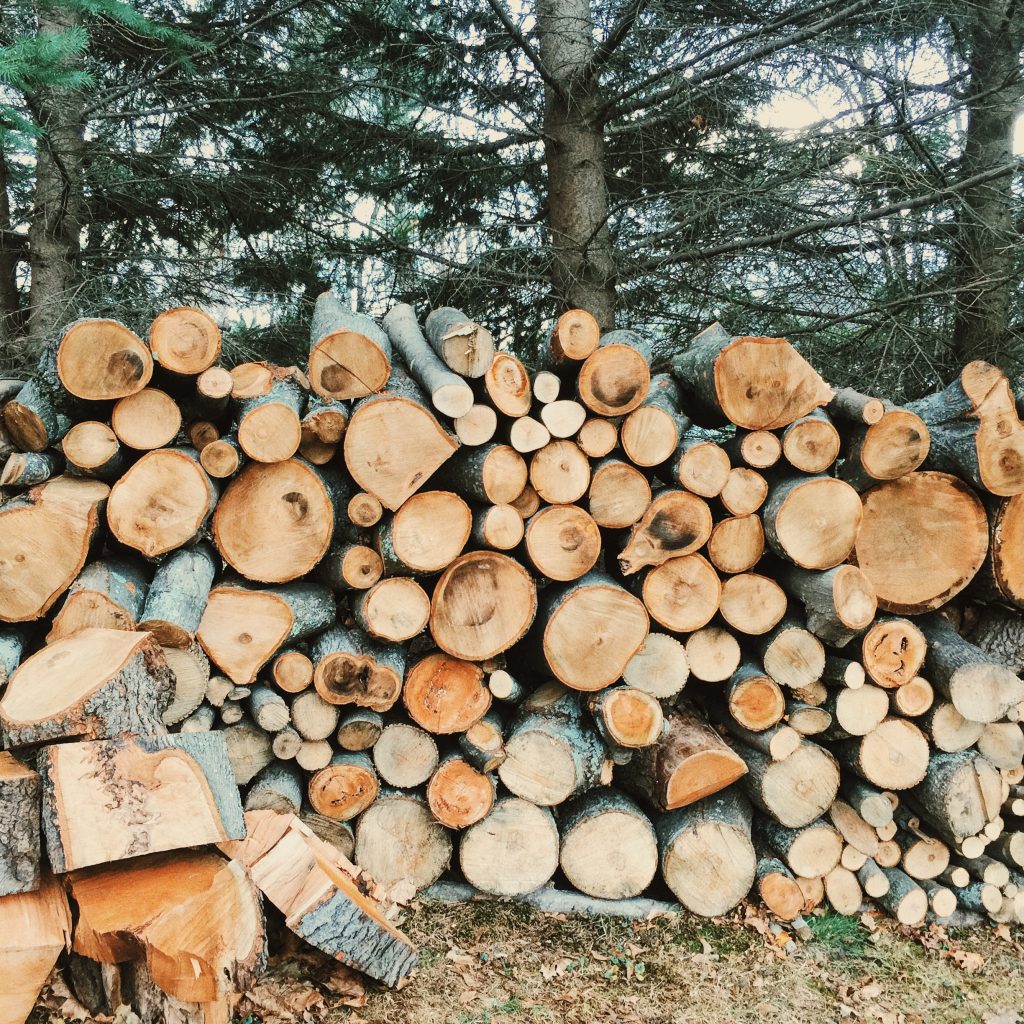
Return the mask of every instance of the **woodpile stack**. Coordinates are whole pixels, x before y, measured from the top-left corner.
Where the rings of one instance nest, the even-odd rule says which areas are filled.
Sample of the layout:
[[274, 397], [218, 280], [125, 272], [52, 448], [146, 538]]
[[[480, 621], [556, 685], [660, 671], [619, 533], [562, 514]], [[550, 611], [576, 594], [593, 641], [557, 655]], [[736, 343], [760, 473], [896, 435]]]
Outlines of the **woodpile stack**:
[[664, 883], [688, 910], [719, 916], [752, 892], [786, 921], [824, 903], [851, 915], [871, 900], [907, 925], [960, 915], [1024, 921], [1024, 454], [1024, 431], [1005, 375], [976, 361], [945, 391], [902, 408], [848, 389], [834, 391], [784, 338], [734, 337], [714, 324], [664, 367], [652, 367], [650, 344], [632, 330], [601, 334], [587, 312], [564, 313], [528, 367], [458, 309], [434, 309], [423, 324], [402, 304], [379, 324], [325, 294], [317, 302], [306, 369], [253, 362], [221, 367], [218, 328], [201, 311], [179, 307], [156, 318], [146, 342], [112, 320], [82, 320], [65, 329], [28, 383], [0, 381], [0, 685], [0, 810], [1, 966], [17, 970], [20, 986], [0, 996], [0, 1021], [21, 1021], [62, 949], [72, 949], [70, 974], [97, 1005], [118, 996], [220, 1017], [261, 968], [265, 941], [261, 897], [271, 900], [294, 931], [333, 956], [392, 985], [409, 973], [415, 953], [391, 922], [388, 890], [422, 891], [451, 870], [481, 892], [517, 897], [558, 879], [591, 898], [626, 901]]

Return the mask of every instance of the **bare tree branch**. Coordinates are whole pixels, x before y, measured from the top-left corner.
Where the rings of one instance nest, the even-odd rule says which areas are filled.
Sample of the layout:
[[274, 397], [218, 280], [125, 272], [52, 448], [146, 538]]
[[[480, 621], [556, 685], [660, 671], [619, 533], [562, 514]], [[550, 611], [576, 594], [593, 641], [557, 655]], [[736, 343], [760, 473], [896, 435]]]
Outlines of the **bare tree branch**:
[[591, 80], [613, 55], [632, 29], [637, 19], [647, 5], [650, 0], [631, 0], [616, 23], [612, 26], [604, 40], [600, 44], [580, 77], [584, 81]]

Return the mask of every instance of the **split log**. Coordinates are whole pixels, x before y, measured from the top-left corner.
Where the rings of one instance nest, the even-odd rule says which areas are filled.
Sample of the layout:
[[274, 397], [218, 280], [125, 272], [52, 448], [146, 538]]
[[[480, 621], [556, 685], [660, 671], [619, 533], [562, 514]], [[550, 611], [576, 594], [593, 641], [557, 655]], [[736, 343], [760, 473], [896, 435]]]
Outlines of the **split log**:
[[147, 596], [147, 578], [140, 565], [130, 560], [111, 558], [90, 563], [82, 571], [69, 589], [47, 635], [48, 644], [68, 637], [84, 628], [100, 628], [132, 631], [137, 628]]
[[752, 572], [731, 576], [723, 582], [719, 609], [722, 617], [728, 624], [741, 633], [758, 636], [767, 633], [781, 621], [786, 613], [787, 603], [785, 592], [772, 578]]
[[647, 566], [658, 566], [671, 559], [694, 553], [706, 543], [711, 534], [712, 518], [710, 509], [703, 499], [684, 490], [666, 490], [659, 493], [650, 504], [639, 521], [632, 528], [627, 541], [617, 559], [624, 575], [630, 575]]
[[996, 722], [985, 725], [982, 733], [978, 740], [978, 751], [998, 768], [1008, 770], [1018, 767], [1024, 762], [1024, 732], [1019, 724], [1011, 722]]
[[334, 753], [329, 764], [314, 773], [308, 782], [308, 797], [310, 805], [317, 813], [333, 820], [348, 821], [355, 818], [369, 807], [376, 800], [379, 790], [379, 782], [373, 762], [367, 754], [359, 752]]
[[398, 643], [409, 640], [424, 630], [430, 617], [430, 599], [421, 585], [411, 578], [401, 577], [386, 577], [367, 589], [355, 591], [350, 596], [349, 603], [353, 616], [360, 627], [374, 638], [391, 643]]
[[495, 346], [491, 332], [458, 310], [451, 307], [441, 307], [431, 311], [426, 318], [425, 327], [426, 335], [433, 350], [450, 369], [463, 377], [475, 378], [483, 376], [494, 360]]
[[932, 754], [924, 778], [912, 794], [913, 806], [940, 836], [956, 843], [977, 835], [998, 812], [1000, 806], [1001, 786], [998, 771], [974, 750], [950, 753], [940, 752]]
[[695, 631], [687, 638], [685, 649], [691, 672], [694, 677], [705, 682], [720, 682], [730, 677], [740, 665], [741, 655], [739, 643], [730, 631], [714, 626], [709, 626]]
[[[832, 754], [816, 744], [805, 741], [788, 758], [774, 762], [769, 756], [740, 744], [733, 744], [735, 750], [745, 763], [749, 772], [743, 776], [742, 784], [752, 802], [774, 821], [790, 828], [800, 828], [818, 819], [834, 801], [839, 787], [839, 768]], [[830, 867], [816, 874], [824, 874]]]
[[839, 433], [825, 412], [820, 409], [795, 421], [782, 432], [782, 451], [786, 459], [795, 469], [808, 474], [824, 473], [833, 465], [840, 451], [841, 441]]
[[835, 393], [784, 338], [732, 337], [717, 323], [696, 336], [685, 350], [672, 361], [672, 368], [681, 384], [704, 404], [740, 427], [751, 430], [772, 430], [784, 427], [830, 401]]
[[862, 502], [856, 491], [844, 482], [826, 476], [808, 477], [781, 478], [773, 486], [762, 513], [765, 536], [770, 546], [778, 555], [805, 569], [830, 569], [845, 561], [853, 549], [862, 520]]
[[360, 631], [336, 625], [320, 634], [313, 642], [309, 653], [314, 665], [313, 682], [317, 693], [323, 700], [333, 705], [355, 705], [379, 712], [389, 710], [398, 699], [405, 671], [406, 653], [401, 645], [378, 642]]
[[756, 867], [756, 886], [758, 895], [761, 901], [770, 912], [783, 921], [792, 921], [800, 915], [804, 908], [804, 895], [788, 867], [781, 861], [773, 857], [760, 857]]
[[[626, 665], [623, 671], [623, 681], [629, 686], [643, 691], [661, 700], [667, 700], [675, 696], [685, 687], [689, 674], [689, 667], [684, 646], [680, 641], [666, 634], [652, 632], [648, 634], [641, 647]], [[492, 693], [494, 691], [492, 674]]]
[[835, 646], [843, 646], [870, 626], [876, 614], [877, 602], [873, 586], [867, 576], [854, 565], [842, 565], [834, 569], [818, 572], [781, 564], [776, 578], [788, 592], [799, 598], [805, 607], [807, 627], [821, 640]]
[[72, 426], [61, 440], [61, 449], [67, 463], [69, 475], [93, 478], [110, 482], [115, 480], [122, 475], [127, 465], [126, 455], [113, 431], [107, 424], [94, 421], [82, 421]]
[[346, 964], [394, 987], [415, 966], [416, 956], [412, 943], [385, 918], [381, 907], [359, 889], [355, 881], [356, 868], [340, 856], [334, 848], [321, 841], [295, 816], [259, 811], [246, 814], [246, 838], [240, 842], [222, 843], [221, 850], [244, 867], [258, 888], [284, 915], [286, 926], [315, 947]]
[[889, 717], [864, 736], [840, 741], [833, 746], [833, 750], [842, 765], [868, 781], [891, 790], [909, 789], [922, 781], [928, 769], [929, 755], [928, 740], [917, 726], [905, 719]]
[[676, 479], [685, 489], [705, 498], [713, 498], [719, 496], [730, 479], [731, 465], [729, 456], [720, 444], [705, 431], [692, 427], [683, 435], [675, 457], [670, 462]]
[[490, 442], [497, 432], [498, 422], [497, 413], [490, 405], [474, 404], [467, 412], [453, 420], [453, 426], [456, 436], [462, 444], [469, 446], [479, 446]]
[[240, 801], [223, 736], [213, 732], [59, 744], [45, 748], [38, 757], [43, 794], [43, 829], [51, 865], [60, 873], [140, 855], [240, 838], [244, 833]]
[[779, 684], [795, 690], [805, 687], [820, 679], [824, 667], [825, 651], [821, 641], [791, 617], [784, 619], [768, 633], [762, 636], [756, 645], [760, 653], [765, 671]]
[[652, 351], [649, 343], [634, 331], [618, 330], [607, 333], [600, 338], [599, 345], [580, 367], [576, 386], [581, 399], [588, 408], [599, 415], [611, 417], [624, 416], [640, 406], [648, 394], [651, 379], [650, 366]]
[[839, 865], [843, 843], [840, 834], [830, 825], [820, 818], [801, 826], [787, 827], [770, 818], [758, 818], [755, 828], [758, 839], [781, 858], [795, 875], [805, 878], [822, 878]]
[[175, 682], [157, 642], [149, 634], [105, 629], [87, 629], [47, 646], [23, 662], [12, 678], [0, 703], [0, 719], [8, 746], [17, 747], [70, 738], [102, 739], [134, 733], [162, 733], [161, 714], [171, 701]]
[[747, 515], [726, 517], [715, 524], [707, 544], [708, 556], [715, 568], [724, 573], [741, 573], [752, 569], [759, 561], [764, 551], [764, 533], [760, 518], [756, 513]]
[[917, 624], [906, 619], [885, 618], [876, 622], [864, 635], [861, 646], [862, 661], [866, 671], [873, 681], [884, 688], [893, 689], [911, 681], [918, 673], [924, 663], [928, 645], [923, 633]]
[[558, 684], [550, 683], [539, 688], [520, 707], [505, 739], [506, 758], [498, 769], [500, 780], [510, 792], [541, 806], [554, 806], [596, 785], [610, 782], [611, 765], [600, 737], [586, 721], [576, 695]]
[[380, 778], [390, 786], [407, 789], [418, 787], [428, 780], [438, 765], [439, 759], [437, 744], [429, 733], [413, 725], [401, 721], [391, 723], [385, 727], [373, 748], [373, 761]]
[[215, 322], [202, 310], [189, 306], [181, 306], [164, 311], [155, 318], [151, 324], [148, 338], [149, 346], [157, 363], [164, 369], [172, 373], [191, 376], [200, 374], [216, 362], [221, 352], [221, 333]]
[[496, 789], [493, 777], [480, 772], [460, 756], [454, 754], [442, 760], [426, 787], [426, 798], [432, 814], [444, 826], [455, 829], [467, 828], [486, 817], [493, 808]]
[[524, 549], [530, 562], [540, 575], [554, 581], [567, 582], [579, 579], [592, 569], [601, 555], [602, 539], [598, 524], [587, 512], [575, 505], [553, 505], [541, 509], [526, 523]]
[[523, 518], [514, 505], [508, 504], [486, 506], [473, 512], [472, 540], [475, 546], [498, 551], [511, 551], [520, 544], [525, 534], [525, 526]]
[[119, 441], [129, 448], [139, 451], [149, 451], [169, 445], [181, 430], [182, 416], [178, 405], [170, 395], [156, 388], [146, 388], [117, 401], [111, 412], [111, 427]]
[[782, 455], [782, 443], [778, 436], [770, 431], [765, 430], [749, 431], [739, 430], [734, 437], [725, 443], [724, 447], [734, 464], [744, 464], [754, 469], [765, 469], [777, 464]]
[[387, 510], [396, 511], [459, 447], [458, 441], [445, 430], [426, 406], [426, 399], [410, 378], [397, 369], [392, 372], [385, 391], [362, 399], [353, 409], [343, 443], [345, 465], [357, 486], [377, 497]]
[[553, 815], [548, 809], [514, 797], [506, 797], [498, 800], [490, 814], [462, 834], [459, 851], [459, 863], [463, 874], [469, 883], [482, 892], [503, 896], [520, 896], [538, 889], [552, 877], [559, 864], [559, 836]]
[[472, 390], [463, 378], [449, 369], [430, 345], [420, 329], [414, 308], [404, 302], [393, 307], [384, 318], [382, 325], [394, 348], [398, 350], [410, 374], [429, 397], [434, 408], [445, 415], [454, 418], [462, 417], [469, 412], [474, 400]]
[[566, 440], [555, 440], [547, 444], [534, 454], [530, 462], [529, 481], [541, 499], [551, 504], [571, 504], [580, 500], [587, 491], [591, 477], [589, 460], [574, 442]]
[[982, 503], [968, 487], [955, 477], [936, 472], [916, 472], [872, 488], [863, 496], [864, 516], [851, 559], [863, 570], [875, 588], [880, 608], [896, 614], [916, 614], [940, 607], [965, 588], [984, 562], [988, 541], [988, 524]]
[[681, 413], [678, 387], [670, 374], [657, 374], [651, 377], [648, 394], [640, 406], [626, 416], [620, 427], [620, 442], [625, 453], [634, 464], [644, 467], [655, 467], [667, 462], [676, 450], [682, 434], [689, 422]]
[[5, 823], [4, 831], [0, 836], [0, 906], [4, 897], [39, 890], [41, 883], [41, 825], [40, 821], [41, 783], [37, 773], [7, 752], [0, 752], [0, 816]]
[[374, 586], [384, 574], [383, 560], [378, 552], [365, 544], [332, 544], [323, 559], [314, 570], [316, 579], [336, 592], [366, 590]]
[[379, 391], [388, 383], [391, 367], [391, 346], [387, 335], [370, 318], [348, 310], [332, 292], [326, 291], [317, 298], [310, 329], [311, 346], [308, 363], [309, 379], [313, 390], [323, 398], [338, 400], [361, 398]]
[[467, 499], [486, 504], [501, 504], [513, 502], [521, 493], [527, 483], [528, 471], [526, 463], [520, 454], [508, 445], [493, 444], [471, 449], [464, 449], [442, 467], [436, 478], [438, 482]]
[[498, 768], [506, 758], [506, 754], [501, 722], [497, 715], [492, 711], [460, 736], [458, 741], [460, 750], [467, 761], [478, 770], [485, 773], [491, 772]]
[[718, 916], [732, 909], [749, 891], [754, 881], [757, 859], [751, 839], [751, 808], [741, 795], [731, 789], [685, 807], [672, 811], [658, 819], [656, 827], [659, 844], [661, 871], [666, 883], [683, 906], [702, 916]]
[[768, 496], [769, 486], [764, 476], [754, 470], [743, 467], [735, 467], [730, 470], [727, 478], [718, 496], [720, 502], [728, 515], [735, 516], [743, 516], [753, 514], [759, 510]]
[[618, 429], [614, 421], [601, 417], [590, 417], [584, 423], [577, 435], [577, 443], [587, 456], [593, 459], [600, 459], [610, 454], [618, 443]]
[[356, 708], [343, 716], [339, 724], [335, 740], [343, 750], [356, 752], [370, 749], [379, 737], [384, 725], [384, 720], [378, 712], [365, 708]]
[[625, 899], [637, 896], [650, 884], [658, 868], [658, 845], [655, 831], [649, 820], [635, 803], [615, 790], [602, 789], [592, 791], [577, 798], [559, 812], [560, 844], [560, 867], [574, 888], [590, 896], [605, 899]]
[[[568, 399], [564, 399], [551, 402], [541, 407], [540, 412], [541, 421], [553, 438], [561, 439], [572, 438], [578, 433], [586, 419], [587, 413], [584, 407], [578, 402]], [[639, 410], [630, 416], [636, 415], [644, 410]]]
[[199, 544], [192, 548], [176, 551], [160, 564], [144, 597], [145, 604], [141, 611], [139, 628], [152, 632], [161, 645], [183, 649], [189, 647], [195, 638], [219, 564], [219, 559], [208, 544]]
[[624, 529], [632, 526], [640, 520], [650, 505], [652, 495], [650, 483], [639, 470], [616, 458], [606, 458], [593, 466], [587, 501], [590, 513], [597, 525], [609, 529]]
[[483, 717], [489, 709], [491, 700], [490, 691], [483, 684], [484, 673], [478, 665], [435, 652], [420, 660], [409, 668], [402, 691], [402, 699], [411, 719], [425, 730], [436, 735], [463, 733]]
[[508, 353], [498, 352], [484, 375], [484, 384], [489, 401], [503, 415], [515, 418], [529, 414], [532, 403], [532, 396], [529, 375], [520, 360]]

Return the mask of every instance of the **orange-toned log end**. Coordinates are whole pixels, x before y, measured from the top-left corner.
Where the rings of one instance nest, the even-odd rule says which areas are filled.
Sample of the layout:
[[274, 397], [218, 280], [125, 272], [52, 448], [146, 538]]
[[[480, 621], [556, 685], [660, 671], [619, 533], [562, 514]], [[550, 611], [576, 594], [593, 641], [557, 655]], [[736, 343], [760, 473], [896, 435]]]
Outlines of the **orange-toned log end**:
[[587, 358], [580, 370], [577, 384], [580, 398], [591, 411], [603, 416], [622, 416], [636, 409], [646, 397], [650, 386], [650, 368], [647, 361], [639, 351], [625, 344], [608, 344], [597, 349]]
[[320, 339], [311, 350], [308, 364], [310, 385], [317, 394], [326, 399], [343, 400], [360, 398], [382, 390], [389, 379], [391, 368], [388, 358], [377, 344], [363, 334], [348, 330], [338, 330]]
[[669, 490], [661, 493], [654, 499], [638, 523], [634, 526], [618, 560], [624, 575], [631, 575], [646, 566], [657, 566], [672, 558], [688, 555], [702, 547], [711, 535], [712, 515], [707, 503], [698, 496], [682, 490]]
[[558, 361], [572, 360], [577, 361], [584, 360], [594, 352], [600, 340], [600, 329], [594, 316], [583, 309], [571, 309], [560, 316], [554, 328], [550, 341], [551, 355]]
[[492, 809], [495, 797], [495, 787], [493, 781], [460, 757], [452, 757], [441, 764], [430, 779], [426, 791], [427, 800], [434, 817], [447, 827], [458, 829], [466, 828], [483, 819]]
[[380, 712], [390, 709], [398, 699], [402, 688], [402, 678], [394, 669], [367, 656], [345, 652], [337, 652], [328, 655], [315, 666], [313, 681], [317, 692], [326, 703], [340, 705], [353, 704]]
[[125, 326], [113, 320], [92, 319], [78, 321], [67, 328], [58, 346], [56, 359], [58, 376], [65, 389], [76, 397], [92, 401], [117, 400], [142, 390], [150, 381], [153, 370], [153, 356], [143, 342]]
[[167, 310], [156, 317], [150, 328], [149, 343], [154, 356], [161, 366], [173, 372], [188, 375], [198, 375], [213, 365], [220, 356], [221, 348], [221, 334], [217, 325], [207, 314], [193, 307], [184, 306]]
[[350, 753], [336, 755], [330, 764], [313, 774], [309, 781], [308, 792], [309, 803], [316, 812], [333, 820], [348, 821], [356, 817], [374, 802], [379, 792], [379, 782], [370, 758], [364, 754]]
[[435, 653], [423, 658], [409, 669], [403, 691], [403, 700], [411, 718], [424, 729], [435, 734], [451, 734], [465, 732], [488, 711], [491, 701], [490, 691], [483, 683], [484, 673], [478, 665], [442, 654]]
[[129, 447], [138, 450], [148, 451], [168, 445], [180, 431], [182, 421], [181, 413], [177, 404], [167, 393], [154, 388], [146, 388], [119, 400], [115, 405], [111, 414], [111, 427], [120, 441]]
[[657, 741], [662, 734], [664, 718], [661, 706], [656, 698], [646, 692], [629, 687], [616, 687], [604, 692], [603, 698], [598, 698], [600, 705], [600, 714], [608, 735], [617, 746], [628, 748], [640, 748], [648, 746]]

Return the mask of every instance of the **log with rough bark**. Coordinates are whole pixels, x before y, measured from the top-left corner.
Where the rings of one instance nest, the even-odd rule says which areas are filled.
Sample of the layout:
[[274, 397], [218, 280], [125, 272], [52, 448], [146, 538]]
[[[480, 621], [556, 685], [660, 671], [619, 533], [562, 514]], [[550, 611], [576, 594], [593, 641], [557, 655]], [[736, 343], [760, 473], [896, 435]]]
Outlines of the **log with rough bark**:
[[472, 514], [466, 502], [456, 494], [448, 491], [423, 491], [412, 496], [392, 515], [383, 520], [376, 528], [376, 543], [386, 575], [413, 575], [434, 573], [443, 570], [460, 554], [469, 539], [472, 526]]
[[845, 565], [821, 572], [783, 564], [778, 567], [777, 579], [787, 591], [797, 597], [804, 605], [807, 627], [821, 640], [834, 646], [844, 646], [867, 629], [875, 618], [877, 603], [873, 585], [863, 572], [855, 566]]
[[966, 750], [958, 752], [938, 752], [931, 755], [924, 778], [909, 796], [912, 806], [939, 836], [955, 843], [977, 835], [998, 813], [1001, 802], [1001, 785], [998, 771], [974, 750]]
[[748, 662], [738, 667], [725, 684], [722, 695], [728, 708], [728, 716], [739, 726], [752, 733], [759, 733], [770, 729], [780, 722], [786, 710], [785, 698], [779, 684], [754, 663]]
[[436, 482], [468, 499], [485, 504], [500, 504], [512, 502], [520, 495], [527, 483], [528, 467], [522, 456], [512, 447], [500, 443], [462, 450], [443, 466], [435, 478]]
[[141, 611], [139, 628], [152, 632], [161, 645], [186, 649], [195, 638], [219, 564], [216, 554], [208, 544], [202, 543], [191, 548], [176, 551], [161, 562], [145, 595], [145, 603]]
[[267, 366], [268, 376], [261, 386], [248, 388], [245, 395], [238, 401], [237, 430], [236, 436], [239, 447], [252, 460], [263, 463], [283, 462], [296, 454], [302, 439], [302, 418], [307, 390], [306, 380], [295, 367]]
[[859, 491], [864, 491], [882, 482], [898, 479], [918, 469], [926, 459], [930, 446], [930, 432], [921, 418], [909, 410], [891, 407], [873, 424], [856, 424], [847, 433], [844, 461], [839, 471], [841, 477]]
[[331, 705], [355, 705], [379, 712], [386, 711], [394, 705], [400, 695], [406, 664], [406, 655], [403, 646], [378, 641], [359, 630], [336, 625], [319, 634], [310, 648], [310, 657], [314, 664], [313, 683], [319, 696]]
[[783, 477], [775, 482], [762, 512], [762, 520], [768, 544], [777, 554], [804, 569], [831, 569], [847, 559], [857, 539], [862, 517], [862, 500], [851, 487], [843, 482], [827, 476]]
[[41, 784], [38, 774], [8, 752], [0, 752], [0, 817], [5, 823], [3, 832], [0, 836], [0, 900], [13, 894], [31, 892], [39, 889], [42, 877], [40, 808], [41, 804]]
[[840, 774], [836, 760], [830, 752], [814, 743], [804, 741], [785, 760], [773, 761], [771, 756], [738, 743], [732, 745], [749, 769], [742, 779], [743, 787], [754, 804], [772, 820], [791, 828], [800, 828], [816, 820], [832, 805], [838, 791]]
[[640, 406], [625, 417], [620, 428], [620, 443], [625, 453], [635, 465], [651, 468], [666, 463], [676, 450], [682, 434], [689, 425], [689, 421], [681, 413], [678, 386], [670, 374], [657, 374], [651, 377], [648, 394]]
[[141, 565], [136, 560], [112, 558], [88, 563], [66, 593], [47, 636], [47, 643], [68, 637], [84, 628], [105, 628], [131, 631], [140, 628], [139, 623], [147, 596], [147, 577]]
[[464, 377], [475, 378], [482, 377], [494, 361], [495, 345], [491, 332], [459, 310], [451, 307], [442, 307], [430, 311], [425, 322], [425, 332], [430, 345], [447, 367]]
[[310, 329], [311, 345], [308, 366], [310, 384], [315, 392], [324, 398], [340, 400], [360, 398], [379, 391], [387, 384], [391, 370], [391, 346], [387, 334], [369, 318], [347, 309], [333, 293], [328, 291], [317, 298]]
[[766, 469], [777, 464], [782, 456], [782, 442], [775, 433], [765, 430], [748, 431], [738, 430], [735, 436], [724, 443], [724, 447], [734, 465], [742, 464], [755, 469]]
[[107, 424], [96, 421], [83, 421], [73, 425], [61, 441], [61, 449], [66, 461], [69, 475], [112, 481], [117, 479], [124, 471], [127, 465], [127, 457], [112, 429]]

